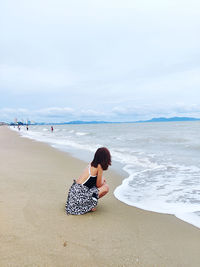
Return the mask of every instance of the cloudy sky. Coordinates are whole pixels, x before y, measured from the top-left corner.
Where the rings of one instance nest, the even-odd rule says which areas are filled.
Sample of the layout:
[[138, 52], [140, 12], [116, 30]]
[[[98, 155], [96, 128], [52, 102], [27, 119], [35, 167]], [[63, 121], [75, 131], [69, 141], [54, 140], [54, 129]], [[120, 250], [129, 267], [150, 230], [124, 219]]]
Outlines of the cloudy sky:
[[38, 121], [56, 121], [60, 122], [79, 119], [88, 120], [128, 121], [164, 116], [189, 116], [200, 117], [200, 0], [81, 0], [36, 0], [32, 1], [24, 0], [0, 0], [0, 121], [12, 121], [16, 117], [20, 119], [30, 119]]

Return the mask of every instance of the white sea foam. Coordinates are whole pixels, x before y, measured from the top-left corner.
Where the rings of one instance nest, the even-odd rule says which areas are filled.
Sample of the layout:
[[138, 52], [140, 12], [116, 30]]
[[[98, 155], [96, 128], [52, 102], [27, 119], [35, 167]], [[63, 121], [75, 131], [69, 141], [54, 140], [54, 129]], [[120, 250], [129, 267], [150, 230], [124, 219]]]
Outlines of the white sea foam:
[[[132, 166], [127, 165], [123, 168], [129, 175], [128, 179], [123, 180], [122, 184], [115, 189], [114, 193], [115, 197], [129, 205], [137, 207], [146, 210], [162, 213], [172, 214], [179, 218], [196, 226], [196, 227], [200, 227], [200, 217], [198, 212], [200, 211], [200, 192], [199, 177], [200, 169], [196, 166], [191, 166], [189, 167], [171, 164], [171, 166], [159, 166], [153, 169], [148, 169], [134, 173], [133, 174]], [[189, 179], [193, 176], [193, 180]]]
[[76, 132], [76, 135], [81, 136], [87, 135], [89, 133], [81, 132]]
[[197, 212], [196, 211], [190, 212], [182, 212], [184, 213], [179, 212], [175, 213], [175, 216], [180, 219], [197, 227], [200, 228], [200, 215], [199, 208]]

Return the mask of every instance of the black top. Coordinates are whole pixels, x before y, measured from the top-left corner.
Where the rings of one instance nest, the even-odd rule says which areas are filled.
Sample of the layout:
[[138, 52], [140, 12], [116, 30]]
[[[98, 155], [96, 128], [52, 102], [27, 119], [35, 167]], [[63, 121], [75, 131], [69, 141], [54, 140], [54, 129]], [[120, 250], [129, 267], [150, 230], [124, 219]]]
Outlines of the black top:
[[87, 180], [85, 180], [87, 181], [82, 184], [86, 186], [89, 188], [89, 189], [95, 186], [96, 187], [97, 176], [89, 176]]

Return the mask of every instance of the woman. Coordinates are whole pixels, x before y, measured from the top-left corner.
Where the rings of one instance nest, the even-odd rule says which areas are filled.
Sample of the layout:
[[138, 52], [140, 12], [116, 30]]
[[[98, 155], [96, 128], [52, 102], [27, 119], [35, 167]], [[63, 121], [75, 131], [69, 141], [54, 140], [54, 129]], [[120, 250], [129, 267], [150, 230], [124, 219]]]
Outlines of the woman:
[[71, 214], [78, 215], [86, 213], [90, 211], [95, 211], [95, 207], [98, 203], [98, 199], [108, 193], [109, 189], [108, 185], [103, 177], [103, 171], [108, 169], [109, 165], [111, 165], [111, 156], [109, 151], [106, 147], [102, 147], [98, 149], [95, 154], [93, 161], [89, 165], [83, 172], [79, 178], [73, 183], [69, 191], [68, 197], [66, 205], [66, 210], [67, 214]]

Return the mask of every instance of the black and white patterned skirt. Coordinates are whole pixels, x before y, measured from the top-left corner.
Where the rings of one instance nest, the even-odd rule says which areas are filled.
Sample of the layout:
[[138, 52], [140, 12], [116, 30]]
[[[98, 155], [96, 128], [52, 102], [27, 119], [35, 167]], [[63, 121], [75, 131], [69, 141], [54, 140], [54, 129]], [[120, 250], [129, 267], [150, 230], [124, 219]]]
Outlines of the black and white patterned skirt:
[[97, 187], [88, 188], [88, 187], [81, 184], [76, 183], [75, 179], [72, 185], [69, 190], [67, 201], [65, 206], [66, 212], [67, 214], [78, 215], [84, 214], [88, 212], [97, 205], [99, 196], [98, 195], [98, 191]]

